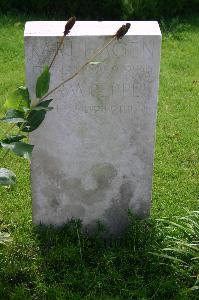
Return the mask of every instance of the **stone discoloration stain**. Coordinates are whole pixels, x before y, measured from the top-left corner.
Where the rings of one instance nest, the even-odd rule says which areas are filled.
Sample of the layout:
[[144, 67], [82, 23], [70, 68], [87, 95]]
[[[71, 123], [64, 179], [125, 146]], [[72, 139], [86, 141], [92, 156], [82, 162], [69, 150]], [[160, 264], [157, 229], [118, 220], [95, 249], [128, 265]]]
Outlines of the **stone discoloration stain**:
[[134, 194], [135, 187], [132, 181], [125, 179], [125, 180], [121, 185], [119, 189], [119, 192], [117, 196], [111, 200], [111, 204], [110, 206], [105, 212], [103, 216], [105, 222], [111, 230], [109, 230], [113, 233], [120, 233], [128, 224], [128, 215], [129, 205]]
[[66, 222], [66, 216], [69, 220], [70, 219], [74, 218], [83, 220], [83, 219], [85, 215], [85, 208], [80, 203], [76, 205], [74, 204], [68, 204], [63, 207], [59, 213], [59, 218], [65, 222]]
[[101, 189], [108, 187], [111, 183], [113, 179], [114, 178], [115, 178], [117, 174], [117, 170], [116, 169], [112, 164], [108, 163], [100, 164], [100, 163], [92, 166], [91, 171], [92, 176], [94, 177], [97, 182], [98, 186], [98, 188], [103, 188]]
[[[40, 150], [40, 160], [35, 167], [39, 173], [49, 180], [44, 181], [41, 189], [42, 199], [46, 199], [35, 208], [39, 207], [39, 211], [48, 211], [49, 220], [53, 220], [56, 218], [58, 224], [65, 223], [70, 218], [77, 218], [84, 219], [86, 207], [96, 205], [105, 199], [107, 190], [108, 190], [113, 180], [117, 175], [117, 170], [111, 163], [100, 163], [92, 165], [91, 168], [86, 171], [84, 177], [77, 178], [67, 177], [62, 168], [60, 161], [53, 158], [46, 152]], [[85, 176], [87, 176], [86, 181], [85, 180]], [[53, 163], [48, 163], [50, 161]]]
[[71, 178], [63, 180], [60, 184], [61, 190], [66, 190], [67, 195], [69, 198], [71, 203], [78, 202], [84, 203], [85, 205], [89, 206], [102, 201], [104, 199], [106, 192], [112, 181], [117, 175], [117, 171], [112, 164], [105, 163], [101, 164], [97, 164], [92, 166], [87, 172], [91, 178], [93, 189], [92, 187], [89, 189], [85, 187], [81, 179], [82, 178]]

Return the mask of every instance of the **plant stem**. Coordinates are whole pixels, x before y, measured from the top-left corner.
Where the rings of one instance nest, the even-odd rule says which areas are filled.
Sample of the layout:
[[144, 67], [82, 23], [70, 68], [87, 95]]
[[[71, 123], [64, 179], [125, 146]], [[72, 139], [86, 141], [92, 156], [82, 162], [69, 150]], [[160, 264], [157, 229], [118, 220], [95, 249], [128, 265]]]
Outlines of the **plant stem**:
[[65, 36], [62, 36], [60, 40], [59, 44], [55, 53], [51, 62], [49, 66], [49, 71], [52, 66], [59, 51], [64, 41]]
[[10, 150], [8, 149], [7, 149], [3, 156], [0, 158], [0, 162], [1, 160], [2, 162], [7, 155]]
[[4, 135], [5, 133], [5, 137], [15, 126], [15, 124], [13, 124], [5, 131]]
[[82, 263], [82, 250], [80, 237], [78, 227], [77, 222], [75, 222], [77, 234], [78, 239], [79, 249], [81, 261]]
[[62, 82], [56, 87], [53, 89], [40, 99], [40, 103], [43, 100], [58, 89], [66, 83], [71, 80], [79, 74], [82, 70], [84, 68], [98, 55], [102, 53], [116, 38], [116, 36], [115, 36], [113, 37], [112, 37], [110, 41], [101, 48], [96, 51], [80, 68], [73, 74]]
[[75, 18], [74, 16], [70, 18], [67, 22], [65, 26], [65, 29], [63, 35], [60, 40], [56, 51], [51, 62], [49, 66], [49, 71], [52, 66], [59, 51], [64, 41], [65, 36], [69, 34], [70, 31], [74, 25], [76, 21], [76, 16]]

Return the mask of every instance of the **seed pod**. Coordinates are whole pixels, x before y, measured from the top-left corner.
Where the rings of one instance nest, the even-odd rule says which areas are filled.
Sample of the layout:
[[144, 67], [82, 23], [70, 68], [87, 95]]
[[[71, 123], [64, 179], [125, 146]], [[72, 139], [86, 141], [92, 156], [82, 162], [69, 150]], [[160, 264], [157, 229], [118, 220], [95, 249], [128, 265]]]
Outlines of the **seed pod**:
[[118, 30], [114, 36], [116, 36], [117, 40], [122, 38], [128, 31], [131, 25], [130, 23], [126, 23], [126, 24], [121, 26]]
[[74, 25], [76, 21], [76, 17], [74, 16], [70, 18], [67, 22], [65, 26], [64, 35], [65, 36], [68, 34]]

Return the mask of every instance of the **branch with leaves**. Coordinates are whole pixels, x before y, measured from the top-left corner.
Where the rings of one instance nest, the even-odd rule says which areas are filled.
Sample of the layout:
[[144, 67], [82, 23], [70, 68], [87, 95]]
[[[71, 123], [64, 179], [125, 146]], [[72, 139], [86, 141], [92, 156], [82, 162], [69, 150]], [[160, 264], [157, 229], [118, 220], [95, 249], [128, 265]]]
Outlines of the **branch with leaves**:
[[[0, 141], [0, 149], [4, 151], [4, 154], [0, 157], [0, 161], [2, 164], [5, 160], [10, 150], [19, 156], [30, 160], [34, 145], [28, 144], [28, 134], [38, 128], [44, 120], [47, 112], [53, 109], [50, 104], [54, 99], [46, 99], [57, 90], [75, 77], [90, 63], [108, 47], [113, 41], [121, 39], [128, 31], [130, 27], [130, 23], [127, 23], [119, 28], [117, 32], [111, 37], [110, 41], [95, 51], [91, 57], [87, 59], [85, 63], [77, 69], [77, 71], [67, 78], [57, 86], [49, 91], [51, 73], [50, 70], [55, 61], [58, 54], [64, 42], [64, 40], [76, 22], [76, 17], [71, 17], [66, 24], [63, 35], [61, 39], [49, 66], [44, 66], [43, 70], [37, 79], [35, 91], [36, 97], [36, 101], [32, 101], [30, 98], [28, 88], [23, 86], [19, 87], [11, 94], [9, 96], [5, 102], [4, 107], [6, 111], [4, 117], [0, 119], [1, 122], [5, 122], [11, 124]], [[0, 185], [10, 186], [16, 183], [16, 175], [11, 170], [4, 168], [0, 168]]]

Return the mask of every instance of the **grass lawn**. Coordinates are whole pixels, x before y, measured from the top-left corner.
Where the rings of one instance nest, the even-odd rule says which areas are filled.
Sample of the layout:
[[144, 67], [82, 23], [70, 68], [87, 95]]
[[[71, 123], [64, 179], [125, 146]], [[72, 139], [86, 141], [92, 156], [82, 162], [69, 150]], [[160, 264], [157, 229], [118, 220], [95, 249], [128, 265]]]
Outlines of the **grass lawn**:
[[[57, 232], [51, 228], [33, 228], [31, 217], [31, 198], [29, 174], [29, 166], [27, 162], [10, 154], [5, 161], [1, 162], [1, 167], [7, 167], [13, 170], [17, 175], [18, 182], [15, 188], [9, 191], [4, 188], [0, 187], [0, 230], [10, 233], [13, 241], [5, 246], [0, 247], [0, 299], [130, 299], [198, 299], [197, 290], [189, 290], [195, 279], [191, 278], [182, 272], [172, 269], [170, 265], [164, 265], [159, 257], [152, 256], [149, 252], [159, 252], [164, 244], [168, 233], [166, 227], [154, 220], [157, 218], [167, 217], [173, 221], [175, 215], [183, 216], [187, 214], [187, 210], [193, 211], [198, 209], [198, 172], [199, 166], [198, 119], [199, 79], [199, 18], [194, 17], [183, 23], [178, 22], [167, 25], [163, 35], [160, 84], [154, 173], [153, 184], [152, 213], [151, 220], [145, 222], [132, 220], [131, 224], [123, 238], [106, 243], [101, 239], [99, 231], [94, 239], [83, 237], [80, 232], [79, 223], [74, 221]], [[0, 16], [0, 106], [4, 102], [8, 91], [24, 84], [24, 61], [23, 38], [24, 22], [23, 18]], [[81, 247], [79, 247], [77, 229], [80, 234]], [[5, 128], [1, 126], [0, 135], [2, 136]]]

